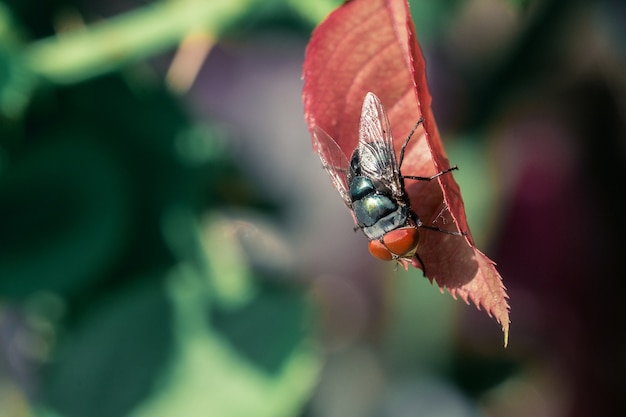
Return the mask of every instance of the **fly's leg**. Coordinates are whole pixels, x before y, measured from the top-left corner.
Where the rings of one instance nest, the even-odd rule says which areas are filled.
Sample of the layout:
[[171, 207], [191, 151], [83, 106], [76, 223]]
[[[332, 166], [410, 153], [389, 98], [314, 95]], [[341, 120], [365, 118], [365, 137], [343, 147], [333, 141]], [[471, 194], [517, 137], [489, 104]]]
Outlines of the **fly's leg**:
[[[468, 232], [464, 231], [460, 232], [447, 230], [439, 228], [439, 227], [424, 225], [418, 217], [417, 222], [417, 226], [421, 228], [427, 229], [456, 236], [466, 236]], [[455, 164], [454, 166], [446, 170], [440, 172], [430, 177], [410, 176], [403, 176], [404, 179], [410, 179], [424, 181], [430, 181], [453, 170], [458, 170], [458, 168]]]
[[402, 176], [402, 178], [409, 179], [424, 181], [430, 181], [442, 175], [455, 170], [458, 170], [458, 167], [459, 166], [455, 165], [450, 168], [440, 172], [434, 175], [429, 177], [413, 176]]
[[417, 252], [415, 252], [414, 257], [419, 263], [421, 267], [424, 277], [428, 276], [427, 275], [425, 265], [421, 258]]
[[[407, 145], [412, 137], [417, 128], [423, 123], [424, 119], [420, 118], [416, 123], [413, 128], [408, 135], [403, 144], [400, 151], [399, 168], [401, 169]], [[408, 179], [418, 180], [425, 181], [430, 181], [444, 174], [454, 170], [458, 170], [458, 166], [454, 165], [454, 166], [446, 170], [440, 172], [434, 175], [429, 177], [413, 176], [402, 176], [403, 178]]]
[[416, 227], [429, 230], [454, 236], [467, 236], [467, 231], [461, 231], [461, 232], [442, 229], [436, 226], [427, 225], [422, 222], [420, 218], [415, 215], [416, 217]]
[[403, 144], [401, 148], [400, 155], [399, 164], [399, 168], [401, 168], [404, 157], [405, 151], [409, 141], [418, 127], [423, 123], [424, 119], [420, 118], [416, 123], [413, 128], [408, 135]]
[[460, 232], [447, 230], [434, 226], [430, 226], [422, 224], [421, 223], [418, 227], [443, 233], [456, 236], [467, 236], [467, 232], [465, 231]]

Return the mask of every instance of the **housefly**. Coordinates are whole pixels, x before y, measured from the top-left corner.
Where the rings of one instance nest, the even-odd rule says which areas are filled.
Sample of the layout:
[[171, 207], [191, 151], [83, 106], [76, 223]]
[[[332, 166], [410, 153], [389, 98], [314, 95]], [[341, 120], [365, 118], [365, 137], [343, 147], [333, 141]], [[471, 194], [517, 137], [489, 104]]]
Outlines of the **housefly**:
[[425, 225], [411, 209], [409, 199], [404, 186], [404, 179], [429, 181], [458, 168], [455, 166], [430, 177], [404, 176], [400, 173], [406, 147], [412, 135], [423, 120], [419, 120], [404, 142], [400, 151], [399, 162], [396, 156], [388, 116], [379, 98], [370, 91], [365, 97], [361, 111], [358, 143], [349, 161], [337, 144], [326, 132], [317, 126], [313, 128], [314, 146], [333, 184], [352, 213], [356, 223], [369, 240], [368, 247], [371, 254], [376, 258], [387, 261], [412, 260], [415, 256], [424, 270], [424, 266], [416, 252], [419, 240], [419, 228], [426, 228], [456, 235], [461, 233], [447, 231], [434, 227]]

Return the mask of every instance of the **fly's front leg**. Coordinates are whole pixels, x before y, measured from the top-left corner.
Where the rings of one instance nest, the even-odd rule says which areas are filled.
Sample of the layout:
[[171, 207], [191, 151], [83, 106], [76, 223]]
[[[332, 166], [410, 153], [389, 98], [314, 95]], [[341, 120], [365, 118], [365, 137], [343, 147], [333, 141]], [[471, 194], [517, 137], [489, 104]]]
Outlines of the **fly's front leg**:
[[399, 168], [401, 168], [404, 157], [405, 151], [409, 141], [418, 127], [423, 123], [424, 119], [420, 118], [416, 123], [413, 128], [408, 135], [403, 144], [400, 151]]
[[434, 175], [429, 177], [415, 176], [401, 176], [405, 179], [410, 179], [424, 181], [430, 181], [440, 176], [452, 171], [457, 170], [458, 170], [458, 167], [459, 166], [455, 165], [450, 168], [440, 172]]
[[[421, 124], [423, 123], [424, 119], [420, 118], [416, 123], [406, 138], [400, 150], [399, 167], [401, 169], [406, 149], [407, 146], [414, 133]], [[403, 178], [408, 179], [418, 180], [425, 181], [430, 181], [444, 174], [454, 170], [458, 170], [458, 166], [454, 165], [454, 166], [446, 170], [440, 172], [430, 177], [412, 176], [403, 176]]]

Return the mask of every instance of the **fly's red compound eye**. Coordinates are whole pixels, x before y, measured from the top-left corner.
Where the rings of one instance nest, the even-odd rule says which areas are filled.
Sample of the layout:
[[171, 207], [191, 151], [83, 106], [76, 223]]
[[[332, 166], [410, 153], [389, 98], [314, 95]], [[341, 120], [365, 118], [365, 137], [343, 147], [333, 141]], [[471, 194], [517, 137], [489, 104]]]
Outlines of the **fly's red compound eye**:
[[381, 240], [371, 240], [368, 244], [368, 248], [370, 252], [375, 258], [386, 261], [394, 260], [394, 258], [412, 256], [416, 249], [419, 241], [419, 233], [416, 227], [406, 227], [393, 230], [384, 235]]
[[405, 227], [393, 230], [384, 235], [382, 239], [383, 245], [390, 252], [400, 257], [403, 257], [413, 253], [417, 247], [419, 240], [419, 233], [417, 228], [413, 227]]
[[371, 240], [368, 244], [368, 248], [372, 256], [378, 259], [385, 261], [391, 261], [393, 258], [393, 256], [381, 241], [377, 240]]

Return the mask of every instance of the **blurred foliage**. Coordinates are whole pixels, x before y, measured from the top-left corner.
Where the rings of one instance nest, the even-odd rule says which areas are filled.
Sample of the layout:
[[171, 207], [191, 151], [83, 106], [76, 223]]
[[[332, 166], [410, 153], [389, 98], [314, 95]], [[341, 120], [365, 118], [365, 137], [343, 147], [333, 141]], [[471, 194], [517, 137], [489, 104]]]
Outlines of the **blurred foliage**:
[[[121, 416], [140, 408], [139, 415], [163, 415], [150, 404], [167, 395], [184, 404], [198, 404], [194, 396], [202, 393], [204, 411], [214, 408], [217, 415], [250, 415], [250, 407], [259, 415], [290, 415], [311, 386], [316, 367], [315, 355], [307, 345], [308, 308], [300, 292], [275, 283], [276, 276], [265, 277], [263, 272], [248, 269], [245, 253], [228, 254], [228, 233], [220, 232], [210, 254], [196, 234], [216, 233], [210, 223], [204, 231], [192, 220], [203, 212], [221, 210], [232, 204], [253, 204], [255, 198], [226, 155], [218, 135], [209, 127], [192, 125], [177, 102], [158, 85], [143, 85], [112, 75], [73, 86], [43, 89], [34, 98], [21, 120], [10, 125], [11, 135], [3, 135], [8, 165], [0, 181], [0, 292], [5, 300], [27, 301], [38, 294], [49, 293], [61, 298], [65, 313], [56, 326], [58, 334], [43, 377], [42, 403], [64, 416]], [[229, 298], [209, 285], [231, 277], [216, 276], [232, 265], [206, 267], [235, 258], [247, 295], [234, 307], [219, 300]], [[234, 396], [222, 396], [212, 385], [232, 389]], [[197, 408], [178, 409], [176, 415], [197, 415]], [[169, 219], [176, 213], [189, 213], [181, 218], [173, 226]], [[226, 400], [250, 395], [254, 401], [243, 402]], [[273, 394], [290, 400], [267, 401]]]
[[[0, 306], [0, 323], [24, 322], [18, 333], [3, 333], [3, 346], [14, 351], [16, 365], [0, 365], [0, 385], [4, 386], [7, 374], [21, 382], [31, 406], [3, 394], [12, 391], [0, 387], [0, 415], [109, 416], [213, 415], [228, 416], [291, 416], [300, 408], [311, 391], [319, 363], [309, 335], [314, 318], [303, 292], [295, 283], [298, 273], [281, 265], [253, 265], [229, 214], [233, 208], [262, 209], [266, 216], [275, 216], [274, 205], [255, 193], [234, 164], [225, 131], [215, 124], [194, 122], [181, 104], [140, 60], [172, 47], [197, 24], [216, 34], [234, 30], [248, 15], [250, 1], [208, 2], [190, 0], [150, 3], [85, 28], [55, 35], [63, 16], [92, 18], [107, 7], [88, 1], [0, 2]], [[19, 347], [19, 337], [32, 338], [31, 348]]]

